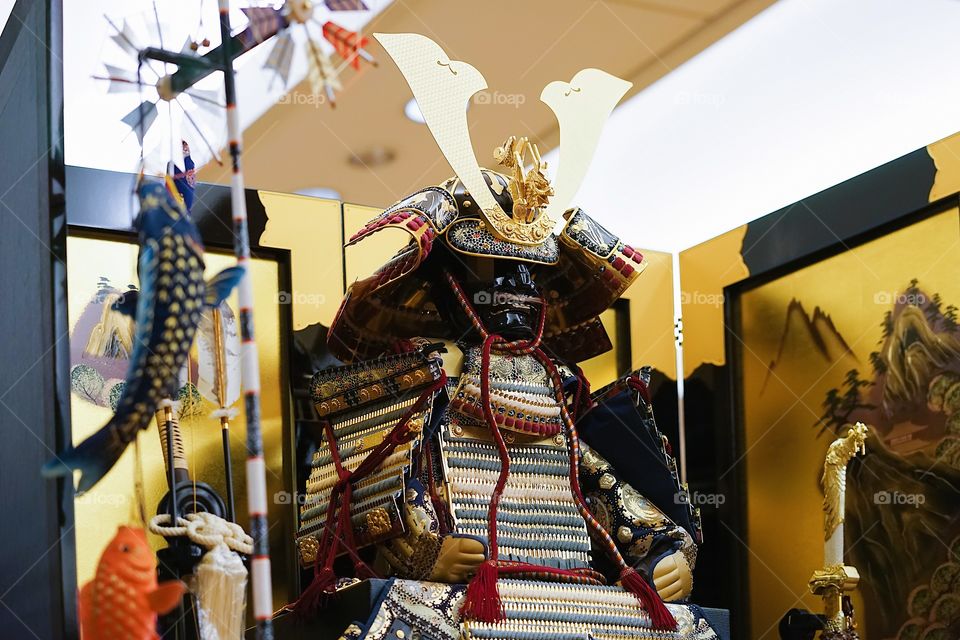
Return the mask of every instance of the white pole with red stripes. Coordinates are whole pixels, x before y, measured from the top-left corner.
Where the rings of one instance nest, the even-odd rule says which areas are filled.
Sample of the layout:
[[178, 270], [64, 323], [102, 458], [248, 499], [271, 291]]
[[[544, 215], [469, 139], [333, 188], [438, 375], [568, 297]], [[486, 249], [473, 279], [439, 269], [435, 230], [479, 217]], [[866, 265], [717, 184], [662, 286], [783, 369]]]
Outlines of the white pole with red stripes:
[[259, 365], [254, 332], [252, 282], [250, 272], [250, 246], [245, 199], [245, 189], [240, 165], [241, 149], [241, 133], [236, 105], [236, 92], [232, 53], [229, 0], [218, 0], [219, 6], [229, 147], [232, 163], [231, 198], [233, 221], [234, 249], [238, 264], [246, 270], [238, 286], [239, 320], [242, 341], [241, 368], [247, 429], [247, 444], [248, 456], [246, 471], [250, 532], [254, 540], [254, 549], [251, 561], [251, 581], [253, 612], [256, 623], [258, 640], [272, 640], [272, 592], [268, 537], [266, 478], [261, 430]]

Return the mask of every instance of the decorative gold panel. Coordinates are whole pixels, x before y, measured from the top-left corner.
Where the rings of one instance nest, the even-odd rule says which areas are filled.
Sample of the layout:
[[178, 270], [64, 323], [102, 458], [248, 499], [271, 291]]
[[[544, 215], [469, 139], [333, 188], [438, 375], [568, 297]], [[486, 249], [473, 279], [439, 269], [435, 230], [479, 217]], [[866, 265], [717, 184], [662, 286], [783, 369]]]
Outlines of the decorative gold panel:
[[929, 196], [929, 201], [933, 202], [943, 197], [957, 193], [960, 189], [960, 133], [958, 133], [928, 145], [926, 149], [934, 162], [936, 169], [935, 178]]
[[629, 322], [629, 345], [622, 344], [628, 336], [620, 334], [623, 328], [617, 326], [615, 309], [609, 309], [600, 316], [613, 345], [612, 350], [583, 362], [581, 366], [594, 389], [598, 389], [628, 372], [618, 367], [618, 355], [621, 349], [628, 349], [629, 370], [635, 370], [643, 366], [650, 366], [671, 379], [676, 379], [676, 358], [673, 315], [674, 311], [673, 304], [672, 255], [665, 253], [640, 249], [649, 265], [640, 276], [627, 290], [622, 297], [628, 304], [626, 311]]
[[329, 328], [339, 306], [343, 291], [342, 230], [341, 205], [339, 201], [265, 191], [258, 191], [267, 214], [268, 220], [260, 239], [261, 246], [290, 250], [291, 290], [278, 293], [280, 303], [292, 305], [293, 330], [296, 331], [317, 323]]
[[672, 254], [640, 249], [648, 263], [647, 267], [622, 296], [630, 303], [631, 365], [632, 370], [648, 365], [672, 379], [676, 379], [676, 354], [674, 329], [673, 274]]
[[[956, 315], [960, 300], [960, 282], [957, 278], [958, 210], [952, 209], [801, 269], [745, 292], [740, 296], [742, 388], [746, 508], [750, 595], [751, 638], [777, 638], [777, 622], [788, 609], [799, 606], [818, 611], [822, 603], [807, 591], [808, 576], [823, 564], [823, 498], [818, 482], [824, 454], [843, 423], [861, 420], [875, 429], [864, 457], [852, 464], [847, 481], [846, 563], [856, 566], [862, 578], [854, 599], [862, 638], [936, 637], [923, 634], [958, 612], [944, 605], [957, 599], [957, 581], [943, 583], [946, 576], [958, 576], [956, 505], [960, 503], [956, 480], [960, 475], [960, 456], [953, 453], [960, 430], [952, 413], [954, 400], [933, 400], [934, 379], [950, 382], [960, 364]], [[892, 397], [890, 415], [880, 410], [888, 394]]]
[[[359, 279], [367, 277], [388, 261], [394, 254], [410, 240], [410, 236], [401, 230], [387, 229], [366, 237], [361, 243], [346, 248], [344, 259], [347, 286]], [[380, 214], [382, 210], [377, 208], [345, 203], [343, 206], [344, 236], [348, 239], [362, 228], [368, 222]]]
[[744, 225], [682, 252], [679, 257], [681, 288], [681, 310], [684, 332], [683, 355], [684, 377], [688, 377], [702, 364], [723, 365], [725, 361], [724, 344], [724, 287], [740, 281], [749, 276], [749, 271], [742, 258], [741, 250], [750, 250], [742, 245], [748, 228]]
[[617, 311], [611, 308], [605, 311], [600, 317], [610, 339], [613, 348], [609, 351], [584, 361], [580, 365], [592, 389], [598, 389], [613, 381], [626, 372], [619, 370], [617, 354], [622, 338], [617, 331]]

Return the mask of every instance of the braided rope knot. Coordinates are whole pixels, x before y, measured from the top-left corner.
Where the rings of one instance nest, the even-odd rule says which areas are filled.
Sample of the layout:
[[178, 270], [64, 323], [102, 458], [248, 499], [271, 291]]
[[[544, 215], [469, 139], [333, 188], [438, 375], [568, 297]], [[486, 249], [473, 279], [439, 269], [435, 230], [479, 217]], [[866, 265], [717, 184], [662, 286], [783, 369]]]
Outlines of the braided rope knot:
[[170, 514], [159, 514], [151, 518], [148, 528], [153, 533], [167, 538], [186, 536], [193, 542], [209, 550], [219, 545], [224, 545], [236, 552], [251, 556], [253, 552], [253, 538], [245, 532], [240, 525], [228, 521], [214, 514], [203, 512], [189, 513], [184, 517], [177, 518], [177, 526], [169, 526]]

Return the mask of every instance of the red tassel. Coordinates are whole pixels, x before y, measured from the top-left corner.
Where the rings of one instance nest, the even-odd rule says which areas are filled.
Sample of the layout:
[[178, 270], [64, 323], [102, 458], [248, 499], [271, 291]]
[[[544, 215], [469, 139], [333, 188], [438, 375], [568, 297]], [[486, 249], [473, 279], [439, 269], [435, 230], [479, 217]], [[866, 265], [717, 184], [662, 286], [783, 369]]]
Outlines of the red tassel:
[[620, 575], [620, 581], [623, 587], [637, 597], [643, 607], [650, 616], [652, 627], [659, 630], [677, 630], [677, 622], [665, 605], [659, 595], [635, 569], [626, 566]]
[[319, 571], [297, 601], [293, 605], [292, 609], [297, 617], [303, 619], [312, 619], [321, 611], [327, 607], [335, 596], [336, 576], [332, 568], [327, 567]]
[[464, 602], [461, 609], [462, 617], [486, 623], [495, 623], [503, 621], [506, 617], [502, 601], [497, 587], [498, 575], [496, 562], [488, 560], [481, 564], [476, 574], [468, 585]]

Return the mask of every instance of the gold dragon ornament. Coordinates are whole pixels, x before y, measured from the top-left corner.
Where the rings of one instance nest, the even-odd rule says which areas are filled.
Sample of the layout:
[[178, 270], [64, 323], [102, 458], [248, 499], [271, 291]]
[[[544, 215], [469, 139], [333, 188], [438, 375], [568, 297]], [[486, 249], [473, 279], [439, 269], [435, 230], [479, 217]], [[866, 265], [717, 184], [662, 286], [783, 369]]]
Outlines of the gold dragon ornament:
[[[541, 208], [545, 206], [554, 194], [554, 190], [544, 172], [547, 166], [542, 160], [537, 145], [529, 142], [526, 137], [517, 138], [511, 135], [503, 144], [494, 150], [494, 158], [498, 164], [511, 171], [509, 187], [513, 201], [512, 213], [514, 220], [527, 224], [533, 223], [541, 214]], [[530, 171], [524, 171], [524, 159], [529, 150], [532, 161]]]
[[869, 430], [863, 423], [857, 423], [845, 436], [837, 439], [829, 446], [825, 459], [821, 481], [824, 492], [824, 567], [814, 572], [809, 584], [812, 593], [821, 596], [824, 606], [825, 622], [821, 640], [858, 640], [858, 636], [849, 597], [843, 594], [854, 589], [859, 581], [859, 574], [855, 567], [845, 565], [843, 558], [843, 524], [845, 517], [845, 494], [847, 465], [857, 454], [866, 452], [865, 443]]

